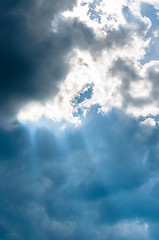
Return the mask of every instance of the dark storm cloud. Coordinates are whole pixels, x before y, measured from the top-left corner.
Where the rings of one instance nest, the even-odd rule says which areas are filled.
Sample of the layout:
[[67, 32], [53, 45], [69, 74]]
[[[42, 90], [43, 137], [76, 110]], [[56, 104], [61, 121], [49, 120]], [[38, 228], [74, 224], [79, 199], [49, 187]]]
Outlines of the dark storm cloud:
[[[109, 50], [126, 46], [130, 44], [135, 33], [142, 38], [145, 34], [146, 24], [131, 15], [128, 9], [123, 10], [123, 14], [131, 27], [124, 27], [120, 26], [118, 30], [112, 30], [107, 32], [106, 38], [102, 39], [95, 37], [94, 30], [88, 27], [77, 19], [67, 19], [58, 18], [58, 14], [65, 10], [72, 8], [76, 2], [75, 0], [55, 1], [46, 0], [36, 1], [37, 0], [29, 1], [20, 1], [2, 0], [0, 4], [0, 26], [1, 30], [0, 39], [0, 77], [1, 81], [0, 96], [0, 110], [1, 116], [0, 123], [2, 126], [13, 120], [17, 112], [27, 103], [35, 100], [42, 101], [57, 93], [60, 80], [64, 80], [69, 70], [68, 57], [71, 53], [73, 48], [77, 47], [82, 49], [86, 49], [96, 58], [101, 55], [101, 52], [105, 49]], [[57, 24], [57, 31], [53, 31], [52, 21], [55, 20]]]
[[[64, 80], [69, 69], [68, 58], [73, 48], [76, 47], [89, 50], [95, 58], [101, 55], [102, 50], [107, 49], [121, 48], [130, 44], [135, 33], [142, 38], [148, 25], [138, 20], [126, 9], [123, 10], [123, 14], [131, 27], [124, 27], [120, 26], [118, 30], [112, 30], [107, 32], [106, 38], [102, 39], [96, 38], [93, 30], [81, 22], [77, 19], [60, 19], [56, 16], [63, 11], [73, 7], [76, 2], [75, 0], [55, 1], [44, 0], [38, 1], [35, 0], [31, 1], [20, 1], [2, 0], [0, 4], [0, 27], [1, 31], [0, 38], [0, 75], [1, 83], [0, 94], [1, 124], [6, 124], [7, 121], [13, 120], [16, 113], [21, 108], [27, 103], [34, 100], [41, 101], [54, 95], [58, 91], [59, 81]], [[52, 21], [57, 20], [57, 31], [53, 32]]]
[[[143, 233], [137, 232], [134, 238], [127, 235], [123, 236], [122, 231], [122, 225], [120, 230], [115, 224], [122, 224], [125, 220], [130, 225], [132, 221], [141, 220], [141, 224], [145, 222], [151, 226], [149, 232], [151, 239], [158, 234], [155, 226], [159, 222], [158, 207], [158, 174], [159, 170], [158, 159], [159, 150], [158, 146], [159, 140], [159, 136], [157, 127], [145, 135], [146, 127], [141, 128], [139, 124], [136, 120], [124, 116], [123, 113], [113, 111], [109, 115], [105, 116], [91, 112], [84, 121], [83, 125], [77, 128], [69, 128], [62, 130], [53, 123], [49, 129], [48, 127], [38, 128], [31, 126], [28, 128], [20, 126], [9, 132], [0, 130], [0, 142], [2, 147], [0, 150], [0, 172], [1, 176], [0, 189], [0, 210], [1, 214], [0, 225], [0, 237], [5, 240], [14, 239], [63, 239], [86, 239], [90, 238], [95, 240], [112, 239], [120, 240], [126, 239], [141, 239]], [[49, 122], [45, 124], [49, 127]]]
[[71, 54], [72, 46], [84, 47], [88, 47], [94, 36], [92, 30], [89, 29], [77, 20], [68, 22], [60, 20], [58, 32], [53, 32], [52, 22], [59, 13], [73, 7], [76, 1], [72, 0], [58, 1], [53, 0], [51, 1], [46, 0], [38, 1], [35, 0], [31, 1], [20, 1], [2, 0], [0, 3], [0, 27], [1, 31], [0, 38], [0, 79], [1, 83], [0, 94], [1, 123], [6, 124], [6, 121], [10, 120], [18, 110], [21, 107], [29, 101], [38, 100], [42, 101], [57, 92], [59, 81], [64, 79], [68, 71], [68, 54]]

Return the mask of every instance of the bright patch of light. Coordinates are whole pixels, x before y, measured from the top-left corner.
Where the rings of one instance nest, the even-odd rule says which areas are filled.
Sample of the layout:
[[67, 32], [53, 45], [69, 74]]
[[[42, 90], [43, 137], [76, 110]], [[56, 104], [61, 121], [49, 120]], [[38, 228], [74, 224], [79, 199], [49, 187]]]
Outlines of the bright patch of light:
[[143, 106], [131, 106], [127, 107], [126, 112], [128, 114], [130, 114], [137, 118], [142, 116], [145, 117], [151, 115], [155, 116], [159, 114], [159, 107], [152, 104], [146, 104]]
[[151, 118], [148, 118], [142, 122], [141, 123], [142, 125], [149, 126], [153, 127], [156, 126], [156, 121], [155, 120]]
[[34, 102], [25, 107], [25, 109], [23, 109], [23, 110], [19, 112], [18, 116], [18, 120], [21, 121], [27, 121], [29, 120], [35, 122], [33, 121], [38, 121], [43, 115], [45, 111], [45, 106], [40, 105], [42, 104], [34, 103]]
[[[82, 50], [77, 48], [73, 49], [72, 56], [70, 59], [70, 71], [59, 87], [59, 91], [56, 96], [42, 104], [38, 103], [31, 103], [18, 113], [18, 121], [28, 120], [35, 121], [44, 116], [55, 121], [59, 121], [64, 120], [77, 125], [81, 123], [80, 115], [86, 115], [89, 108], [97, 103], [100, 107], [99, 111], [106, 113], [113, 108], [118, 108], [123, 110], [127, 113], [136, 117], [143, 116], [154, 115], [159, 114], [159, 107], [154, 100], [150, 99], [154, 83], [152, 83], [148, 73], [151, 68], [151, 72], [159, 73], [159, 63], [154, 61], [143, 65], [139, 63], [144, 57], [153, 39], [147, 37], [147, 33], [151, 27], [151, 23], [150, 19], [141, 15], [141, 3], [152, 3], [154, 7], [159, 9], [159, 4], [158, 0], [114, 0], [110, 1], [106, 0], [101, 1], [85, 0], [78, 0], [76, 5], [72, 11], [67, 11], [63, 12], [62, 19], [77, 19], [87, 26], [93, 29], [96, 38], [94, 45], [96, 50]], [[135, 69], [137, 79], [129, 79], [127, 67], [122, 70], [119, 65], [119, 74], [112, 74], [111, 69], [114, 62], [121, 58], [126, 63], [131, 62]], [[91, 85], [92, 91], [91, 96], [75, 102], [74, 100], [85, 94]], [[52, 23], [53, 31], [58, 33], [58, 27], [60, 16], [57, 16]], [[142, 99], [146, 99], [142, 105], [134, 104], [137, 98]], [[130, 81], [130, 85], [124, 88], [124, 95], [122, 91], [122, 86], [124, 81]], [[133, 100], [129, 103], [126, 98], [128, 94]], [[158, 37], [158, 30], [153, 32], [154, 38]], [[127, 105], [123, 104], [127, 101]], [[95, 18], [91, 15], [94, 14]]]
[[144, 97], [148, 97], [150, 94], [152, 87], [151, 83], [149, 82], [143, 81], [145, 80], [139, 80], [141, 81], [133, 82], [132, 81], [131, 86], [129, 91], [132, 96], [132, 97], [137, 98]]

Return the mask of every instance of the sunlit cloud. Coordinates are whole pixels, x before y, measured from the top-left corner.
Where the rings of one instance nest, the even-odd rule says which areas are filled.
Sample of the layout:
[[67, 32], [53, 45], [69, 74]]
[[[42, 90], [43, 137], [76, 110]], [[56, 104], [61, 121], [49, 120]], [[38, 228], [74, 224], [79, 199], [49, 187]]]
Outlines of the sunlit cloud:
[[[85, 116], [90, 107], [95, 105], [99, 105], [99, 112], [107, 113], [114, 108], [122, 109], [127, 113], [137, 117], [142, 116], [155, 115], [159, 113], [159, 108], [151, 96], [155, 87], [155, 80], [152, 80], [148, 73], [153, 67], [157, 72], [158, 62], [152, 61], [146, 64], [142, 64], [142, 61], [149, 50], [151, 42], [153, 42], [153, 37], [147, 36], [152, 25], [151, 19], [142, 15], [141, 11], [143, 3], [150, 4], [149, 0], [141, 1], [125, 1], [121, 0], [115, 1], [85, 1], [79, 0], [76, 5], [72, 10], [64, 11], [61, 16], [62, 19], [71, 19], [71, 21], [77, 19], [88, 27], [92, 29], [96, 37], [96, 42], [87, 50], [83, 50], [79, 48], [74, 48], [70, 56], [69, 61], [70, 69], [65, 79], [61, 82], [57, 95], [42, 103], [38, 102], [34, 102], [30, 103], [20, 111], [17, 117], [19, 121], [27, 120], [36, 121], [44, 116], [55, 121], [65, 120], [76, 125], [81, 124], [81, 115]], [[86, 87], [92, 85], [92, 95], [88, 98], [83, 94], [87, 91]], [[58, 32], [58, 26], [60, 23], [60, 14], [59, 21], [57, 17], [53, 22], [53, 28]], [[78, 99], [82, 94], [84, 99], [80, 103], [74, 104], [74, 99]], [[158, 2], [154, 0], [150, 3], [158, 10]], [[154, 33], [154, 38], [158, 37], [157, 30]], [[136, 77], [133, 77], [133, 71], [135, 71]], [[124, 67], [120, 66], [120, 61], [121, 61]], [[118, 74], [113, 73], [117, 70]], [[118, 66], [115, 62], [119, 62]], [[113, 67], [114, 64], [117, 66]]]

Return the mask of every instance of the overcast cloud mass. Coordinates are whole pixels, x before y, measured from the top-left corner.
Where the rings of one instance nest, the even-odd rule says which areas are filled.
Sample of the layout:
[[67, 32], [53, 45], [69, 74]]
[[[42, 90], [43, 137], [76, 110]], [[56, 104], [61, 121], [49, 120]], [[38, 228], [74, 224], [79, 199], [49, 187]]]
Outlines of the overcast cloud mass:
[[159, 240], [159, 42], [159, 0], [0, 0], [0, 161], [0, 239], [5, 240], [116, 240]]

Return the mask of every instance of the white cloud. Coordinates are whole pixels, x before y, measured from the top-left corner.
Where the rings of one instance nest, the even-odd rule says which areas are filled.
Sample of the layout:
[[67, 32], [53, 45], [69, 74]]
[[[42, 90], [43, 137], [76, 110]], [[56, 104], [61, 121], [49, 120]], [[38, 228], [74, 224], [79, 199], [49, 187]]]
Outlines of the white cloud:
[[156, 124], [155, 120], [151, 118], [147, 118], [147, 119], [140, 123], [143, 125], [151, 126], [153, 126], [151, 127], [156, 126]]
[[152, 87], [152, 85], [150, 81], [149, 81], [140, 80], [136, 82], [132, 82], [130, 88], [130, 90], [129, 91], [133, 98], [139, 98], [151, 96], [150, 95]]

